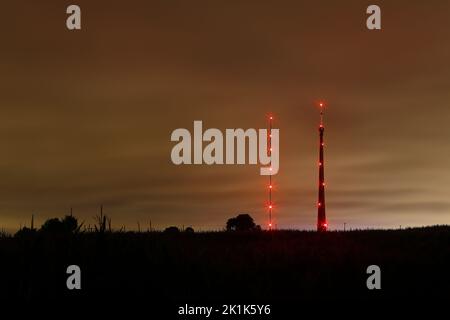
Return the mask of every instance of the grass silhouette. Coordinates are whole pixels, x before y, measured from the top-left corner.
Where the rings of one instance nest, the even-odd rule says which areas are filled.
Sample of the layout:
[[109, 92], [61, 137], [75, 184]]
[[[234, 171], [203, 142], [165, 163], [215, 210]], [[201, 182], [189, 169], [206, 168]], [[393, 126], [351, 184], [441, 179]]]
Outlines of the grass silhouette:
[[[318, 298], [325, 300], [342, 299], [396, 299], [408, 297], [412, 298], [435, 299], [449, 298], [450, 282], [448, 274], [450, 267], [450, 227], [442, 226], [397, 230], [366, 230], [322, 233], [302, 231], [200, 232], [136, 232], [110, 231], [105, 225], [107, 218], [102, 217], [98, 222], [104, 226], [95, 232], [80, 231], [72, 225], [70, 232], [44, 232], [29, 229], [14, 236], [0, 235], [0, 273], [2, 288], [0, 297], [21, 301], [61, 301], [68, 299], [92, 300], [100, 297], [106, 299], [127, 299], [159, 301], [221, 301], [225, 299], [263, 301], [312, 301]], [[80, 265], [82, 272], [82, 291], [69, 291], [66, 287], [66, 267], [72, 264]], [[382, 273], [382, 290], [368, 290], [366, 286], [366, 268], [373, 264], [380, 265]]]

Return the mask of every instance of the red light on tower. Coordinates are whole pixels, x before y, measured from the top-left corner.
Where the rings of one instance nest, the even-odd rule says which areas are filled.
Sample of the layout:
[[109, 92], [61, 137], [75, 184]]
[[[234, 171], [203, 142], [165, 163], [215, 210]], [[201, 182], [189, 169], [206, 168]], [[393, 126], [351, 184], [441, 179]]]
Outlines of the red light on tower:
[[315, 103], [315, 105], [319, 107], [321, 109], [326, 107], [326, 101], [322, 100], [316, 100]]

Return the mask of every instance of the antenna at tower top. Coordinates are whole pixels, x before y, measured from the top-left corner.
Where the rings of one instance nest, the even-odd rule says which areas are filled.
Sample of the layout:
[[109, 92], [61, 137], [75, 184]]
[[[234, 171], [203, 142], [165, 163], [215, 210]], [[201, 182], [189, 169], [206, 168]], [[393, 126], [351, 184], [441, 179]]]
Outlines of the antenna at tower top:
[[320, 126], [323, 126], [323, 115], [325, 106], [324, 102], [319, 102], [320, 114]]

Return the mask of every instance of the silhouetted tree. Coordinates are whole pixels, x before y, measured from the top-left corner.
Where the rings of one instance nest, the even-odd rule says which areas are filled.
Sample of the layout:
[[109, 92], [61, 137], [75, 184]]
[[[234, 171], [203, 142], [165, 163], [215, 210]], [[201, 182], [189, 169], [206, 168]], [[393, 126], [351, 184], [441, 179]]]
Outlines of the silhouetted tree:
[[41, 227], [40, 232], [50, 234], [71, 234], [78, 233], [82, 225], [83, 224], [79, 225], [77, 219], [71, 215], [67, 215], [63, 219], [53, 218], [46, 220]]
[[230, 218], [227, 222], [226, 227], [227, 231], [249, 231], [256, 230], [257, 228], [252, 217], [248, 214], [240, 214], [234, 218]]
[[41, 227], [40, 231], [44, 233], [52, 233], [50, 234], [62, 233], [64, 232], [64, 228], [62, 222], [57, 218], [51, 218], [47, 220], [46, 220], [42, 226]]
[[15, 233], [15, 237], [27, 237], [32, 236], [36, 234], [36, 231], [37, 230], [26, 227], [24, 227], [20, 229]]
[[70, 215], [68, 215], [63, 218], [61, 222], [65, 231], [71, 233], [76, 233], [79, 229], [81, 226], [78, 225], [78, 221], [74, 216]]
[[186, 233], [194, 233], [194, 229], [191, 227], [187, 227], [185, 230]]
[[176, 234], [180, 232], [178, 231], [180, 231], [178, 227], [174, 226], [169, 226], [171, 227], [167, 227], [164, 231], [164, 233], [172, 234]]

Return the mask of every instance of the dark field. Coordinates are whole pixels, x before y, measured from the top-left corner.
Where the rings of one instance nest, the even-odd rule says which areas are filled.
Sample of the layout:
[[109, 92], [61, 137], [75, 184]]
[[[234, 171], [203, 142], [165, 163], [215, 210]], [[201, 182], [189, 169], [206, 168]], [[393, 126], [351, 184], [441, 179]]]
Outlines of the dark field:
[[[199, 301], [204, 302], [227, 302], [244, 300], [252, 302], [301, 301], [348, 299], [366, 300], [391, 299], [450, 299], [450, 227], [432, 227], [428, 228], [388, 231], [361, 231], [317, 233], [313, 232], [287, 231], [239, 233], [233, 232], [167, 234], [158, 232], [144, 233], [83, 233], [72, 235], [45, 235], [38, 233], [16, 237], [0, 237], [0, 279], [2, 300], [39, 301], [61, 301], [66, 299], [93, 300], [99, 299], [124, 300], [145, 300], [150, 303]], [[72, 264], [80, 265], [82, 272], [82, 290], [66, 290], [66, 267]], [[382, 290], [368, 290], [366, 286], [366, 267], [373, 264], [380, 265]]]

